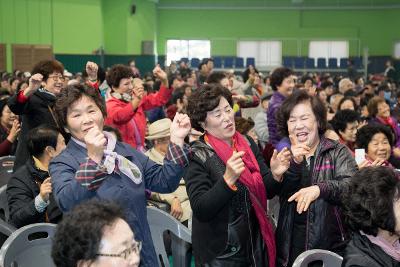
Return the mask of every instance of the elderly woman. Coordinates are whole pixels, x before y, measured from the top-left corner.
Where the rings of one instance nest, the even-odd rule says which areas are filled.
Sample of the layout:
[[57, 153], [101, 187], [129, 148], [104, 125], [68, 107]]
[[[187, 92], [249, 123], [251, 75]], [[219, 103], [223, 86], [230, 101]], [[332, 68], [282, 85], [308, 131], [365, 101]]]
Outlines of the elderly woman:
[[289, 166], [290, 160], [290, 153], [287, 149], [278, 154], [275, 150], [271, 160], [271, 172], [267, 168], [257, 147], [253, 140], [238, 133], [235, 128], [232, 95], [229, 90], [218, 84], [209, 84], [195, 91], [189, 99], [188, 114], [195, 129], [206, 133], [199, 140], [194, 142], [192, 146], [192, 157], [187, 171], [184, 177], [193, 213], [192, 238], [196, 266], [275, 266], [275, 244], [273, 234], [273, 230], [266, 213], [267, 198], [270, 194], [270, 183], [277, 183]]
[[400, 233], [400, 181], [395, 172], [391, 169], [383, 167], [371, 167], [363, 169], [354, 176], [350, 182], [349, 189], [344, 196], [344, 203], [346, 219], [347, 223], [353, 231], [352, 237], [346, 248], [342, 265], [344, 267], [364, 266], [373, 267], [394, 267], [400, 265], [400, 245], [399, 241]]
[[18, 119], [18, 115], [15, 115], [9, 108], [7, 104], [8, 99], [6, 98], [0, 100], [0, 156], [13, 155], [15, 154], [17, 143], [17, 138], [19, 134], [20, 130], [20, 124]]
[[140, 263], [141, 242], [136, 240], [136, 231], [133, 231], [127, 223], [125, 213], [121, 206], [113, 202], [93, 199], [77, 206], [70, 212], [65, 217], [57, 226], [52, 248], [52, 258], [57, 267], [99, 267], [103, 266], [112, 267], [138, 267]]
[[177, 188], [184, 169], [188, 162], [188, 150], [184, 148], [184, 139], [190, 130], [190, 122], [188, 116], [178, 113], [171, 125], [170, 145], [165, 157], [164, 165], [159, 165], [152, 161], [146, 156], [125, 143], [118, 142], [112, 134], [103, 131], [104, 120], [106, 115], [106, 111], [100, 94], [94, 88], [78, 85], [68, 87], [62, 91], [55, 105], [55, 113], [58, 123], [71, 137], [66, 149], [50, 163], [49, 169], [53, 181], [53, 193], [60, 209], [65, 212], [72, 209], [75, 205], [92, 198], [107, 199], [117, 201], [125, 210], [129, 226], [134, 229], [138, 240], [143, 242], [143, 250], [141, 254], [142, 266], [157, 266], [157, 257], [153, 246], [148, 223], [146, 217], [146, 201], [145, 190], [163, 193], [173, 192]]
[[356, 146], [361, 149], [365, 149], [366, 156], [365, 161], [360, 163], [359, 168], [370, 166], [386, 166], [393, 167], [389, 161], [391, 154], [391, 148], [393, 144], [393, 136], [390, 130], [387, 126], [376, 124], [370, 124], [365, 126], [364, 126], [358, 130], [356, 138]]
[[280, 199], [280, 209], [278, 223], [276, 231], [277, 247], [277, 266], [291, 266], [299, 254], [310, 249], [325, 249], [340, 252], [348, 238], [342, 224], [340, 211], [338, 205], [340, 205], [340, 196], [347, 183], [348, 179], [355, 173], [357, 166], [347, 147], [324, 136], [327, 127], [326, 110], [319, 98], [310, 96], [302, 90], [294, 93], [285, 100], [278, 112], [277, 121], [278, 129], [283, 136], [289, 137], [291, 145], [291, 152], [293, 156], [289, 170], [283, 175], [283, 179], [278, 183], [270, 183], [275, 186], [270, 191], [274, 193], [270, 197], [278, 195]]
[[14, 171], [26, 163], [30, 156], [28, 151], [26, 138], [30, 130], [43, 124], [48, 124], [52, 126], [57, 126], [52, 111], [56, 98], [56, 97], [60, 92], [64, 85], [64, 78], [63, 74], [64, 70], [63, 64], [56, 60], [46, 60], [38, 62], [33, 68], [32, 75], [29, 80], [29, 86], [25, 89], [20, 91], [16, 94], [8, 99], [8, 105], [11, 111], [15, 114], [20, 115], [22, 119], [21, 130], [19, 135], [17, 148], [15, 153], [16, 159], [14, 166]]
[[400, 158], [400, 128], [397, 123], [398, 123], [394, 117], [391, 117], [389, 104], [388, 105], [383, 97], [376, 96], [369, 101], [367, 106], [369, 114], [371, 118], [371, 123], [375, 123], [383, 125], [389, 126], [392, 131], [394, 135], [394, 143], [393, 154], [396, 158]]
[[144, 90], [143, 83], [141, 79], [133, 78], [133, 74], [130, 68], [124, 65], [114, 65], [109, 71], [107, 77], [107, 82], [112, 88], [111, 98], [108, 99], [106, 104], [108, 116], [105, 123], [119, 130], [122, 136], [123, 141], [129, 144], [139, 150], [144, 151], [144, 146], [146, 126], [146, 116], [145, 111], [161, 106], [165, 105], [171, 97], [172, 90], [168, 88], [168, 81], [167, 76], [158, 65], [153, 71], [154, 75], [162, 81], [159, 92], [147, 95]]
[[343, 109], [345, 110], [340, 110], [336, 113], [331, 122], [330, 122], [334, 130], [340, 137], [339, 142], [347, 146], [354, 156], [355, 150], [355, 144], [357, 131], [359, 127], [360, 115], [356, 111], [348, 109]]

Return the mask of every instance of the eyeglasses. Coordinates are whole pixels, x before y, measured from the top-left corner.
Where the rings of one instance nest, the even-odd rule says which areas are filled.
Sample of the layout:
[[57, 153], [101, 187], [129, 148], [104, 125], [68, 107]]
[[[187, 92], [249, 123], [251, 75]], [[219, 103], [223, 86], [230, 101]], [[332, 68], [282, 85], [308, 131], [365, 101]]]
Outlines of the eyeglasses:
[[112, 254], [100, 253], [96, 254], [96, 256], [113, 257], [118, 257], [122, 258], [126, 260], [129, 258], [132, 253], [134, 253], [137, 255], [139, 254], [142, 248], [142, 242], [140, 241], [136, 241], [132, 243], [131, 247], [128, 248], [122, 251], [121, 253], [117, 254]]
[[53, 75], [55, 76], [50, 76], [48, 77], [53, 79], [53, 81], [55, 81], [59, 80], [63, 82], [64, 80], [65, 82], [65, 77], [63, 76]]

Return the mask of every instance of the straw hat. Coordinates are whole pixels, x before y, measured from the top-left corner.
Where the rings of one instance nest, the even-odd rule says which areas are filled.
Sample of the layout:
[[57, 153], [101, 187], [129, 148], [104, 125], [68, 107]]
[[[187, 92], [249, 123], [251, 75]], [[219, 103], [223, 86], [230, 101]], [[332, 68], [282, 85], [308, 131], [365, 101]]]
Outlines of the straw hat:
[[146, 137], [146, 139], [151, 140], [153, 140], [170, 136], [170, 127], [172, 122], [170, 119], [166, 118], [153, 122], [152, 125], [151, 123], [148, 129], [148, 134]]

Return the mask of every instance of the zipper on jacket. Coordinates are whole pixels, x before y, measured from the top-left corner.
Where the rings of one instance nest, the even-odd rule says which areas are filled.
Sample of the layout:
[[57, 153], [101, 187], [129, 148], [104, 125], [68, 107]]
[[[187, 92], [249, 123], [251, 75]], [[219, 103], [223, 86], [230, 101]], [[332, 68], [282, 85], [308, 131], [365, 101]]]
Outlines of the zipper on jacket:
[[[246, 212], [248, 220], [248, 226], [250, 234], [251, 250], [252, 257], [254, 265], [254, 267], [256, 267], [256, 263], [255, 258], [253, 245], [252, 232], [250, 224], [250, 218], [248, 205], [247, 200], [247, 193], [245, 190], [245, 196]], [[261, 232], [261, 229], [260, 230]]]
[[344, 231], [340, 217], [340, 216], [337, 210], [337, 207], [334, 207], [334, 209], [335, 215], [337, 220], [341, 235], [342, 241], [345, 241], [344, 232]]

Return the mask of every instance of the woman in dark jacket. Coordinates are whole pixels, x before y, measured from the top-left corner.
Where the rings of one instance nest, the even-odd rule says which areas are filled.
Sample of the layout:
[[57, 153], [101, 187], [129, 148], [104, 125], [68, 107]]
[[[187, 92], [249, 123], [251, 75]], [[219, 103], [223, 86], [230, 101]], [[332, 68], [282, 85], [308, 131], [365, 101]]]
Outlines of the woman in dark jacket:
[[346, 248], [342, 265], [344, 267], [396, 267], [400, 266], [400, 245], [399, 241], [400, 233], [400, 181], [393, 169], [382, 167], [366, 167], [359, 171], [352, 179], [350, 183], [349, 188], [344, 195], [344, 209], [346, 217], [346, 222], [353, 231], [352, 237]]
[[49, 161], [56, 156], [65, 148], [65, 144], [63, 136], [54, 128], [46, 126], [40, 126], [32, 130], [28, 135], [27, 144], [29, 152], [31, 156], [26, 163], [14, 173], [8, 183], [7, 190], [7, 198], [10, 211], [10, 222], [18, 228], [33, 223], [47, 222], [56, 223], [61, 219], [62, 215], [51, 193], [51, 179], [48, 170]]
[[20, 124], [18, 120], [18, 116], [13, 113], [9, 108], [7, 104], [7, 99], [0, 99], [0, 156], [14, 155], [16, 150], [17, 144], [17, 138], [19, 134], [20, 130]]
[[306, 91], [297, 91], [286, 99], [278, 112], [277, 121], [278, 129], [284, 136], [289, 137], [291, 145], [291, 152], [293, 156], [289, 170], [285, 173], [281, 183], [272, 183], [271, 197], [278, 195], [280, 199], [280, 209], [278, 223], [276, 231], [277, 253], [277, 266], [291, 266], [299, 254], [310, 249], [325, 249], [340, 252], [348, 238], [343, 227], [339, 205], [342, 191], [346, 188], [348, 180], [356, 170], [357, 166], [347, 147], [324, 137], [327, 124], [326, 110], [322, 102], [316, 97], [309, 96]]
[[257, 266], [275, 266], [275, 245], [272, 227], [266, 213], [267, 196], [269, 197], [270, 183], [277, 183], [289, 166], [290, 158], [290, 152], [286, 149], [279, 154], [275, 151], [271, 161], [271, 171], [268, 170], [258, 149], [253, 140], [236, 132], [232, 104], [232, 96], [229, 90], [218, 84], [209, 84], [194, 92], [189, 99], [188, 112], [192, 125], [196, 130], [205, 131], [204, 135], [191, 146], [193, 154], [187, 171], [184, 177], [193, 213], [193, 223], [192, 240], [196, 266], [222, 266], [226, 267]]
[[32, 129], [42, 124], [48, 124], [53, 126], [57, 126], [55, 120], [52, 114], [52, 108], [55, 102], [57, 96], [60, 92], [63, 86], [64, 78], [63, 74], [64, 68], [62, 64], [55, 60], [45, 60], [37, 63], [33, 69], [28, 88], [21, 90], [16, 94], [8, 99], [8, 105], [12, 112], [22, 117], [22, 126], [16, 153], [16, 159], [14, 165], [14, 171], [26, 163], [29, 158], [29, 154], [27, 148], [27, 144], [26, 140], [28, 132]]

